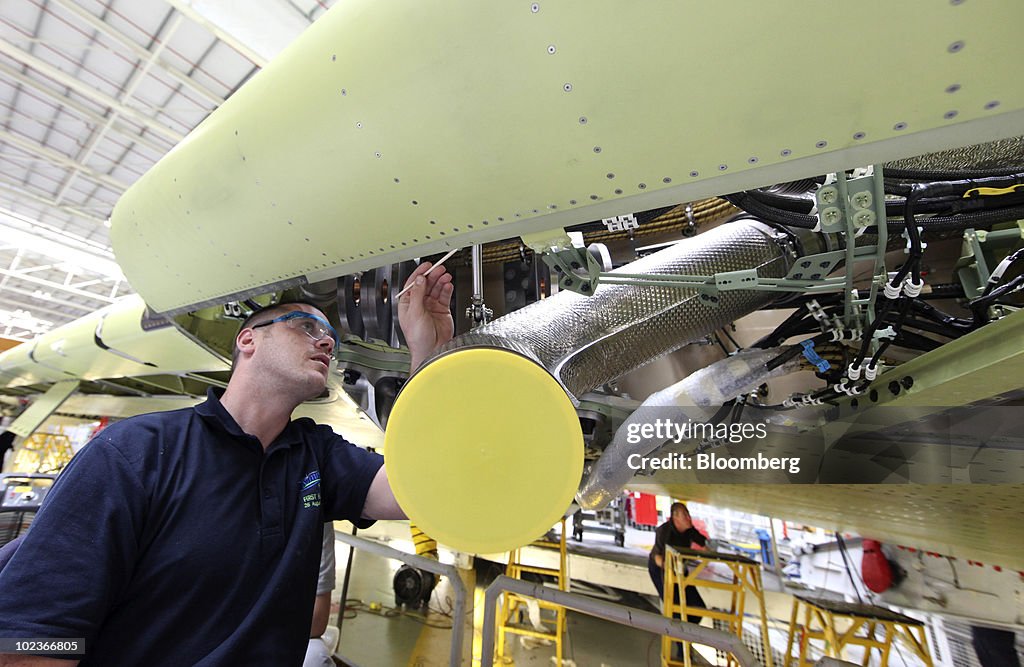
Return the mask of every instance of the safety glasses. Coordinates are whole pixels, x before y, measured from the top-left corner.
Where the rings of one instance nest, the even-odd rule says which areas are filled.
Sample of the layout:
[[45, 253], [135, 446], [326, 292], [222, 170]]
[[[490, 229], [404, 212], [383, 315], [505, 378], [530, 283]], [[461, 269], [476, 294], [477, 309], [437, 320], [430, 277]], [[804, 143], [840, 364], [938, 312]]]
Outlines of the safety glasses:
[[318, 341], [329, 335], [334, 343], [336, 349], [340, 342], [338, 335], [334, 328], [325, 320], [318, 316], [301, 311], [293, 311], [276, 318], [252, 326], [253, 329], [281, 322], [285, 323], [289, 328], [300, 330], [314, 341]]

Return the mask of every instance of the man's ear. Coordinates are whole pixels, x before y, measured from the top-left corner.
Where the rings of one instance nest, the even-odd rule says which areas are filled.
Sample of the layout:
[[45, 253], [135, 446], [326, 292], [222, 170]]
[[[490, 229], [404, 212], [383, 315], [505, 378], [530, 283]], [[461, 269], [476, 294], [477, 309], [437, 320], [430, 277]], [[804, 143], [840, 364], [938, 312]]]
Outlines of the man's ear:
[[251, 355], [255, 349], [255, 338], [253, 328], [248, 327], [243, 329], [237, 334], [235, 343], [236, 347], [241, 355], [246, 356]]

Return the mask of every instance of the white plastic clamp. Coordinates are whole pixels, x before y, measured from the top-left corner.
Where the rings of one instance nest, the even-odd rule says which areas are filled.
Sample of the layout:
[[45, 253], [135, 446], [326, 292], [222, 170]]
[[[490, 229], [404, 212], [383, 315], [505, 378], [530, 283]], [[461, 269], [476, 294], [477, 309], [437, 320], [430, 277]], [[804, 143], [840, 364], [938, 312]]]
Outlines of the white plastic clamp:
[[915, 283], [912, 277], [908, 275], [905, 279], [903, 285], [903, 291], [906, 296], [913, 298], [919, 296], [924, 287], [924, 283], [923, 279]]
[[873, 338], [877, 340], [886, 339], [894, 339], [896, 336], [896, 332], [893, 326], [890, 325], [883, 329], [879, 329], [873, 334]]

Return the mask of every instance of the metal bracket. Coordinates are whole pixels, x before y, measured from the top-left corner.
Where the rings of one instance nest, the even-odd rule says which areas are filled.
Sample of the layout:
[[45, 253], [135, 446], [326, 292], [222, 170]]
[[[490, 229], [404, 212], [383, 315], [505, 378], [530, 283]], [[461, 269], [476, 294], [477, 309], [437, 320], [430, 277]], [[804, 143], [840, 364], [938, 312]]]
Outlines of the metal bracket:
[[713, 278], [718, 291], [731, 291], [743, 289], [749, 289], [753, 286], [757, 285], [759, 279], [756, 269], [749, 269], [718, 273], [714, 274]]
[[794, 264], [786, 276], [786, 280], [820, 280], [834, 269], [846, 255], [845, 250], [833, 251], [800, 257]]
[[[835, 172], [815, 193], [821, 231], [828, 233], [842, 233], [846, 236], [844, 292], [845, 296], [844, 319], [846, 325], [852, 327], [862, 316], [860, 307], [865, 306], [870, 320], [878, 285], [873, 283], [869, 298], [860, 298], [853, 288], [853, 265], [856, 259], [874, 255], [875, 268], [873, 273], [876, 277], [885, 275], [884, 260], [885, 248], [887, 244], [885, 200], [882, 165], [876, 165], [861, 172], [866, 174], [847, 179], [844, 171]], [[878, 236], [875, 247], [856, 248], [855, 239], [864, 229], [874, 225], [878, 226]]]
[[879, 218], [876, 210], [875, 175], [871, 174], [846, 180], [844, 172], [836, 172], [831, 179], [817, 189], [815, 199], [821, 231], [828, 233], [839, 233], [847, 230], [847, 220], [856, 230], [874, 225]]
[[632, 274], [620, 272], [602, 272], [599, 264], [584, 249], [578, 252], [564, 251], [542, 255], [543, 259], [559, 277], [560, 287], [588, 296], [592, 295], [598, 285], [619, 285], [665, 287], [696, 290], [701, 293], [702, 297], [714, 302], [720, 292], [743, 290], [816, 293], [841, 292], [846, 288], [842, 278], [827, 279], [762, 278], [757, 275], [757, 268], [706, 275], [660, 274]]
[[559, 287], [589, 296], [593, 294], [602, 276], [611, 275], [602, 272], [603, 266], [584, 248], [569, 248], [569, 249], [545, 252], [541, 256], [543, 260], [552, 270], [558, 279]]

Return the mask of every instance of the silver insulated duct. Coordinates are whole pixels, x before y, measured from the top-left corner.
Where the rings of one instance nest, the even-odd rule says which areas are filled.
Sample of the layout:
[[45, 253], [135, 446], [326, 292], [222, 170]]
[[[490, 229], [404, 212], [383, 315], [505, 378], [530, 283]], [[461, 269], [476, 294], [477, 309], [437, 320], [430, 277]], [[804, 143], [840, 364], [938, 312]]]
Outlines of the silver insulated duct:
[[[465, 348], [494, 347], [521, 353], [547, 369], [565, 388], [574, 402], [583, 394], [766, 305], [774, 298], [769, 292], [745, 290], [720, 292], [713, 300], [692, 289], [655, 286], [604, 285], [590, 297], [566, 291], [534, 303], [452, 340], [440, 354], [449, 354]], [[792, 259], [784, 233], [755, 220], [744, 219], [722, 225], [636, 261], [613, 272], [689, 275], [711, 275], [723, 272], [756, 269], [760, 277], [777, 278], [785, 277]]]

